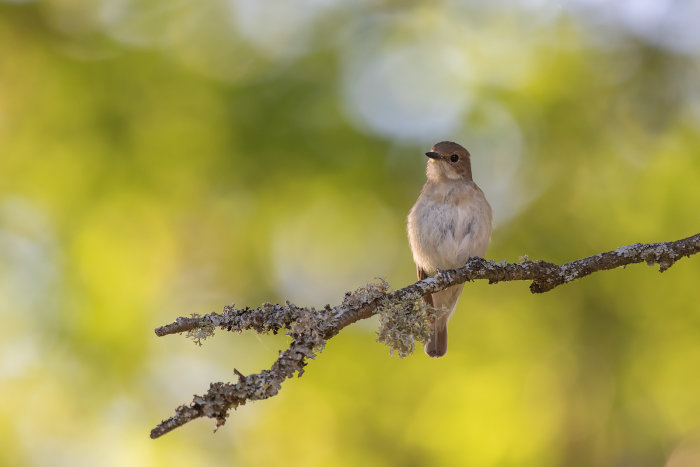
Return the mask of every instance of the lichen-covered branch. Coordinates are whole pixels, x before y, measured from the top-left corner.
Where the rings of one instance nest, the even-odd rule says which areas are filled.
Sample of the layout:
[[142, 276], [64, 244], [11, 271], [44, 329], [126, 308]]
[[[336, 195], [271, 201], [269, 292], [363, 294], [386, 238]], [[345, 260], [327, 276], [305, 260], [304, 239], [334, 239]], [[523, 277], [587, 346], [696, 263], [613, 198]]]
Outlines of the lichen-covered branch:
[[401, 355], [411, 353], [415, 340], [422, 341], [427, 337], [427, 322], [432, 312], [420, 304], [421, 297], [459, 283], [485, 278], [491, 283], [521, 280], [533, 281], [530, 286], [531, 293], [541, 293], [596, 272], [636, 263], [658, 264], [662, 273], [681, 258], [700, 252], [700, 233], [690, 237], [673, 242], [627, 245], [614, 250], [567, 263], [561, 266], [548, 262], [527, 260], [516, 263], [496, 262], [476, 257], [471, 258], [464, 267], [454, 270], [442, 271], [433, 276], [393, 292], [388, 292], [388, 285], [383, 279], [347, 294], [341, 304], [332, 308], [328, 306], [321, 310], [296, 306], [288, 302], [283, 305], [265, 304], [255, 309], [226, 306], [224, 312], [178, 319], [174, 322], [156, 329], [157, 336], [186, 332], [198, 342], [212, 334], [215, 328], [238, 332], [251, 329], [259, 333], [277, 332], [284, 328], [292, 340], [288, 348], [280, 354], [269, 370], [246, 376], [235, 370], [240, 380], [236, 383], [212, 383], [205, 396], [195, 396], [191, 404], [178, 407], [173, 417], [162, 422], [151, 431], [151, 438], [157, 438], [194, 419], [205, 416], [216, 419], [217, 428], [224, 424], [229, 411], [249, 401], [265, 399], [277, 394], [283, 382], [296, 374], [301, 376], [309, 358], [313, 359], [325, 346], [326, 341], [354, 322], [380, 313], [380, 339]]

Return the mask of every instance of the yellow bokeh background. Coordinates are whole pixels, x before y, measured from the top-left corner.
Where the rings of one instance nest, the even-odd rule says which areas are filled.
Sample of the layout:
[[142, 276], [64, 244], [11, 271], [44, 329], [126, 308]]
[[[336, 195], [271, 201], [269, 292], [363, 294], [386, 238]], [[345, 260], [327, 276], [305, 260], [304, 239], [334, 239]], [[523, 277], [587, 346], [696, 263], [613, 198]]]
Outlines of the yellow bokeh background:
[[405, 232], [405, 217], [424, 183], [424, 153], [436, 140], [453, 139], [471, 149], [475, 178], [495, 208], [495, 229], [487, 258], [517, 262], [521, 256], [561, 263], [632, 243], [676, 240], [700, 232], [700, 39], [692, 22], [699, 8], [661, 0], [656, 10], [647, 2], [530, 1], [406, 3], [386, 1], [346, 4], [338, 0], [173, 2], [46, 0], [0, 2], [0, 321], [0, 465], [15, 466], [213, 466], [561, 466], [620, 465], [682, 467], [700, 465], [700, 256], [682, 260], [662, 275], [643, 264], [600, 273], [541, 295], [530, 295], [526, 283], [468, 283], [450, 327], [450, 349], [445, 359], [431, 360], [420, 352], [401, 360], [376, 340], [377, 318], [355, 324], [331, 340], [302, 377], [285, 382], [278, 396], [238, 408], [215, 434], [213, 420], [197, 420], [155, 441], [147, 437], [151, 428], [214, 381], [234, 381], [233, 367], [248, 375], [269, 367], [289, 338], [219, 332], [199, 347], [182, 336], [155, 337], [153, 329], [180, 316], [286, 300], [315, 307], [341, 302], [344, 293], [382, 276], [396, 289], [416, 280]]

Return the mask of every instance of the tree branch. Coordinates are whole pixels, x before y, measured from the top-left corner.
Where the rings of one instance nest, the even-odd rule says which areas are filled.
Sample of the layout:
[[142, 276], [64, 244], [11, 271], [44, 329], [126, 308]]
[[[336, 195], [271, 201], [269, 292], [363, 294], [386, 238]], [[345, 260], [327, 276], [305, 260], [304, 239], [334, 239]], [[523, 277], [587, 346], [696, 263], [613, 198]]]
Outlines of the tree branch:
[[561, 266], [548, 262], [527, 260], [517, 263], [496, 262], [472, 256], [463, 268], [444, 271], [406, 287], [389, 293], [387, 283], [370, 284], [352, 293], [346, 293], [343, 303], [333, 308], [327, 305], [323, 310], [299, 307], [288, 302], [283, 305], [264, 304], [260, 307], [237, 309], [232, 306], [225, 306], [223, 312], [178, 319], [173, 323], [157, 328], [155, 332], [157, 336], [186, 332], [197, 341], [211, 335], [216, 327], [229, 331], [240, 331], [252, 329], [259, 333], [275, 333], [284, 328], [293, 341], [269, 369], [246, 377], [236, 370], [239, 379], [237, 383], [212, 383], [205, 396], [194, 396], [192, 404], [178, 406], [173, 417], [162, 422], [151, 431], [151, 438], [157, 438], [194, 419], [205, 416], [216, 419], [216, 427], [223, 425], [230, 410], [251, 401], [265, 399], [276, 395], [285, 379], [303, 374], [307, 359], [312, 358], [324, 348], [326, 341], [354, 322], [382, 313], [403, 315], [411, 328], [400, 328], [400, 332], [411, 334], [407, 338], [412, 351], [414, 338], [419, 341], [426, 337], [420, 324], [426, 317], [425, 309], [416, 304], [422, 296], [442, 290], [453, 285], [479, 279], [488, 279], [490, 283], [521, 280], [533, 281], [530, 286], [531, 293], [541, 293], [598, 271], [612, 269], [630, 264], [645, 262], [649, 265], [658, 264], [660, 272], [664, 272], [682, 257], [700, 252], [700, 234], [672, 242], [627, 245], [617, 249], [567, 263]]

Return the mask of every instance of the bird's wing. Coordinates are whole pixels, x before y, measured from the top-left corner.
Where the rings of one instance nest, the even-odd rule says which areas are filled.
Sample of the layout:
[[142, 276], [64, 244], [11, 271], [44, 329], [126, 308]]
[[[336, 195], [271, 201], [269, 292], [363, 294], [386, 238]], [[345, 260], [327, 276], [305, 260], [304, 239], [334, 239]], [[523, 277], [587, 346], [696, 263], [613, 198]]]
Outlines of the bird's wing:
[[[417, 266], [417, 271], [418, 279], [421, 280], [425, 279], [425, 278], [429, 277], [425, 270], [424, 270], [419, 266]], [[432, 307], [434, 306], [434, 304], [432, 294], [428, 294], [428, 295], [423, 296], [423, 299], [424, 303]]]

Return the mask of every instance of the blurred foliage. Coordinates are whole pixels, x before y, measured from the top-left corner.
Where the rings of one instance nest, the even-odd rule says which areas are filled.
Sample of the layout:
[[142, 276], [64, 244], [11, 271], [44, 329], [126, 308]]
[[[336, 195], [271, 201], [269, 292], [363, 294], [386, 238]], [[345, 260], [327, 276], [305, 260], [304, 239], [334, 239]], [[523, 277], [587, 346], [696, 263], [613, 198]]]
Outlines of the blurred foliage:
[[700, 259], [683, 260], [663, 275], [643, 266], [601, 273], [541, 296], [530, 295], [524, 283], [468, 284], [452, 324], [448, 357], [432, 361], [420, 353], [399, 361], [376, 341], [376, 319], [353, 326], [334, 339], [301, 380], [287, 381], [278, 397], [240, 408], [215, 436], [212, 421], [196, 421], [157, 441], [147, 439], [150, 428], [213, 381], [234, 379], [233, 366], [248, 374], [269, 366], [286, 337], [219, 334], [198, 348], [182, 337], [155, 338], [152, 329], [179, 316], [216, 311], [233, 301], [243, 306], [288, 299], [301, 305], [322, 305], [381, 275], [397, 288], [415, 280], [405, 233], [405, 216], [423, 184], [423, 152], [441, 138], [460, 141], [473, 151], [475, 177], [495, 207], [496, 227], [488, 257], [516, 261], [520, 256], [562, 262], [630, 243], [675, 240], [698, 232], [700, 224], [700, 39], [694, 2], [564, 2], [501, 0], [497, 2], [340, 2], [335, 0], [174, 2], [50, 0], [0, 3], [0, 314], [5, 330], [0, 352], [0, 465], [370, 465], [588, 466], [593, 465], [700, 466], [700, 306], [697, 299]]

